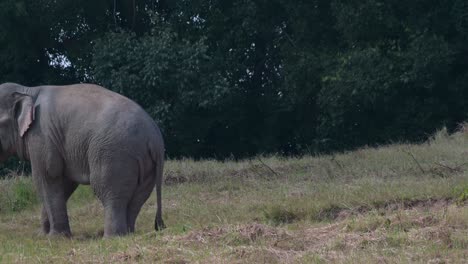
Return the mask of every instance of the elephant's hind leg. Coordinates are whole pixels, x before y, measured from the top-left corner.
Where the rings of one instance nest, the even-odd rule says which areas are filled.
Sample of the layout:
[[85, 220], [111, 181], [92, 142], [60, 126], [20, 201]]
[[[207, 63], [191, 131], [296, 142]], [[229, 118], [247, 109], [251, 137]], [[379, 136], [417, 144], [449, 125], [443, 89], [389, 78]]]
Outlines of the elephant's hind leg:
[[105, 219], [104, 236], [107, 237], [115, 236], [124, 235], [128, 233], [127, 226], [127, 207], [128, 201], [124, 200], [114, 199], [116, 200], [107, 201], [105, 204]]
[[127, 216], [127, 209], [130, 201], [136, 188], [137, 182], [137, 178], [134, 173], [138, 172], [138, 168], [136, 164], [120, 158], [111, 158], [99, 166], [97, 170], [91, 173], [91, 184], [96, 194], [103, 204], [105, 213], [104, 226], [104, 236], [107, 237], [119, 235], [124, 235], [128, 233]]
[[[128, 206], [127, 215], [127, 223], [129, 232], [135, 232], [135, 225], [137, 217], [143, 205], [147, 201], [151, 194], [153, 190], [155, 182], [154, 177], [149, 176], [147, 181], [138, 185], [136, 190]], [[152, 172], [154, 176], [154, 173]]]

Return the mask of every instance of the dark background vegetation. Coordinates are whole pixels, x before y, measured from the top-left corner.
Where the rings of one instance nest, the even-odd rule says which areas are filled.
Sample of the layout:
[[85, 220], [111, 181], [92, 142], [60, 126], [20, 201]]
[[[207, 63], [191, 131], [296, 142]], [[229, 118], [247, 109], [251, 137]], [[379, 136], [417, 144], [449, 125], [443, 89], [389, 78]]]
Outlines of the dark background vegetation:
[[383, 144], [396, 141], [420, 141], [444, 125], [452, 130], [468, 116], [468, 2], [464, 0], [368, 0], [356, 1], [334, 0], [174, 0], [170, 1], [144, 0], [0, 0], [0, 82], [17, 82], [25, 85], [66, 84], [81, 82], [97, 83], [125, 95], [139, 103], [158, 121], [165, 137], [168, 157], [175, 158], [185, 156], [197, 158], [243, 158], [262, 153], [278, 153], [288, 155], [346, 150], [365, 145]]

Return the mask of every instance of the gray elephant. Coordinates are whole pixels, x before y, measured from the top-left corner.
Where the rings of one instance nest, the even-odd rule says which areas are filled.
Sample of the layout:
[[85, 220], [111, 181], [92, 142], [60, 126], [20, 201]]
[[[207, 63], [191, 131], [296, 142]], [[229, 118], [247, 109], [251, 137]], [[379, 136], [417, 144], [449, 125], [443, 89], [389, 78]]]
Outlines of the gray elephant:
[[104, 206], [105, 217], [104, 236], [123, 235], [134, 231], [136, 219], [142, 206], [156, 185], [157, 207], [155, 222], [156, 231], [164, 228], [161, 203], [161, 191], [164, 157], [164, 143], [159, 129], [150, 116], [137, 104], [125, 97], [97, 85], [83, 84], [64, 86], [49, 86], [27, 87], [12, 83], [0, 84], [0, 160], [4, 160], [12, 155], [30, 161], [33, 180], [43, 203], [42, 218], [42, 228], [45, 234], [71, 236], [66, 202], [79, 184], [90, 184], [94, 192]]

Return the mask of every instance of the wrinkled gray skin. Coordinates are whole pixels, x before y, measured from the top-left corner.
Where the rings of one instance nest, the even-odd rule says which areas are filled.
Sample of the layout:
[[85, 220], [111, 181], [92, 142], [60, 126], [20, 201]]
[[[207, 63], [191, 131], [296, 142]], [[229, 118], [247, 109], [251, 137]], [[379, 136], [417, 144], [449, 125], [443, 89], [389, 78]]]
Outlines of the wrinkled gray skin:
[[42, 228], [45, 234], [71, 236], [66, 202], [79, 184], [90, 184], [93, 190], [104, 206], [105, 216], [104, 236], [123, 235], [134, 231], [136, 218], [142, 206], [156, 185], [157, 201], [157, 210], [155, 222], [155, 230], [164, 228], [161, 207], [161, 190], [164, 155], [164, 145], [160, 130], [148, 114], [134, 102], [118, 94], [96, 85], [84, 84], [65, 86], [49, 86], [27, 87], [11, 83], [0, 84], [0, 161], [14, 155], [31, 162], [32, 176], [43, 203], [42, 218]]

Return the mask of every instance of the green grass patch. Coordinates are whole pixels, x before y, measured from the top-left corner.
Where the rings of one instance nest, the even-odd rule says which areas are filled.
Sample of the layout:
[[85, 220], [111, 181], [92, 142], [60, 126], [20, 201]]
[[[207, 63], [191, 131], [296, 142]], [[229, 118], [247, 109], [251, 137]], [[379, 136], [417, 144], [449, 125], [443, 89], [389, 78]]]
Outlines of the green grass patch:
[[126, 237], [102, 240], [104, 215], [102, 206], [88, 186], [80, 186], [72, 196], [68, 204], [71, 228], [74, 235], [72, 240], [44, 237], [37, 232], [40, 226], [40, 208], [31, 177], [11, 177], [0, 181], [0, 262], [96, 263], [133, 262], [149, 263], [154, 262], [240, 262], [244, 263], [261, 262], [275, 263], [346, 262], [428, 262], [438, 259], [458, 261], [466, 258], [468, 230], [468, 209], [467, 205], [468, 167], [466, 159], [468, 135], [461, 133], [450, 136], [441, 132], [428, 142], [420, 145], [399, 144], [378, 148], [365, 148], [352, 152], [313, 157], [309, 156], [298, 158], [262, 157], [241, 161], [217, 161], [169, 160], [166, 165], [165, 176], [166, 183], [163, 189], [163, 216], [168, 229], [155, 234], [153, 227], [156, 208], [154, 193], [143, 207], [137, 222], [137, 233]]
[[300, 219], [303, 219], [303, 213], [294, 211], [294, 210], [285, 206], [275, 205], [269, 208], [265, 209], [264, 214], [264, 216], [267, 222], [270, 222], [276, 225], [281, 224], [287, 224]]
[[15, 175], [1, 181], [0, 188], [0, 212], [19, 212], [25, 209], [31, 208], [37, 205], [39, 201], [36, 191], [32, 183], [32, 179], [30, 177], [20, 176]]

